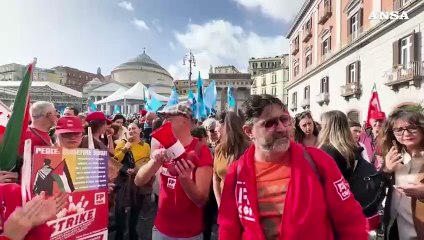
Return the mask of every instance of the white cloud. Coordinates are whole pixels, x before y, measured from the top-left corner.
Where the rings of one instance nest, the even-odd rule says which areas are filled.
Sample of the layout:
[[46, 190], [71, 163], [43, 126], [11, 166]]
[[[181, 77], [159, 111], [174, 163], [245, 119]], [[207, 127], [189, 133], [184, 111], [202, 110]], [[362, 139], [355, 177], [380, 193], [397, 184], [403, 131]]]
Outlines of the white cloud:
[[304, 0], [247, 0], [233, 0], [242, 6], [246, 8], [251, 10], [255, 10], [259, 9], [263, 14], [277, 20], [285, 22], [290, 22], [296, 15], [300, 9], [304, 2]]
[[169, 45], [172, 50], [175, 50], [176, 49], [175, 44], [171, 41], [170, 40]]
[[144, 21], [136, 18], [135, 17], [132, 21], [132, 25], [133, 23], [138, 29], [143, 30], [143, 29], [145, 30], [149, 30], [149, 28]]
[[[202, 76], [206, 78], [211, 66], [234, 65], [242, 72], [246, 72], [249, 58], [254, 57], [264, 57], [280, 55], [288, 52], [288, 41], [282, 36], [276, 36], [270, 37], [260, 36], [253, 32], [247, 32], [242, 27], [233, 25], [229, 22], [222, 20], [213, 20], [203, 25], [189, 24], [187, 31], [182, 33], [178, 32], [174, 33], [177, 40], [186, 50], [191, 49], [196, 58], [196, 66], [193, 71], [193, 76], [197, 76], [198, 71], [202, 72]], [[168, 69], [174, 78], [187, 78], [188, 71], [187, 66], [182, 66], [181, 62], [170, 65]]]
[[134, 9], [132, 5], [133, 4], [127, 1], [121, 1], [123, 2], [119, 2], [118, 5], [120, 7], [128, 11], [133, 11]]
[[159, 20], [156, 19], [152, 21], [152, 23], [157, 31], [160, 33], [162, 33], [163, 30]]

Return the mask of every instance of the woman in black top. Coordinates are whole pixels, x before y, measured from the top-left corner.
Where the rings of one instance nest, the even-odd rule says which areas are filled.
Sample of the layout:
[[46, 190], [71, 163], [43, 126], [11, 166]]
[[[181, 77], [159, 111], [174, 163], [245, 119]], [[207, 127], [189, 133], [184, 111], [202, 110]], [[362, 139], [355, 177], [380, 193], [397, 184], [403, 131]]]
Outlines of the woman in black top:
[[342, 111], [330, 111], [323, 114], [321, 118], [322, 122], [322, 127], [318, 139], [318, 147], [328, 153], [335, 161], [345, 179], [349, 182], [352, 192], [357, 200], [363, 208], [365, 215], [370, 216], [374, 215], [377, 211], [378, 203], [376, 203], [377, 193], [378, 188], [372, 188], [367, 187], [369, 183], [364, 180], [377, 172], [374, 165], [363, 159], [361, 153], [364, 149], [358, 146], [353, 137], [349, 128], [347, 116]]

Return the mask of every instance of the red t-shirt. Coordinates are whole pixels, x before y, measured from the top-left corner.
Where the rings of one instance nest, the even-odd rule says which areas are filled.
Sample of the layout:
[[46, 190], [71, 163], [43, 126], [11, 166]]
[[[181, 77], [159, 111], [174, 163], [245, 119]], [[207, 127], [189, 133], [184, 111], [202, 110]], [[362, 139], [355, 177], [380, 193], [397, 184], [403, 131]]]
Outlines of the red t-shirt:
[[[21, 142], [24, 143], [27, 139], [31, 139], [31, 152], [33, 155], [35, 147], [36, 146], [52, 146], [52, 142], [50, 137], [48, 133], [35, 128], [32, 128], [28, 127], [23, 137], [25, 139]], [[23, 157], [24, 148], [24, 144], [19, 145], [19, 155]]]
[[[157, 214], [155, 221], [155, 225], [160, 232], [171, 237], [178, 238], [184, 238], [193, 237], [203, 232], [203, 208], [198, 208], [188, 197], [177, 180], [179, 179], [170, 175], [167, 170], [167, 164], [164, 164], [161, 168], [160, 178], [161, 182], [159, 197], [159, 204]], [[199, 151], [200, 155], [196, 156], [200, 159], [196, 162], [193, 162], [196, 167], [211, 166], [213, 165], [213, 160], [209, 148], [204, 144]], [[196, 137], [186, 148], [186, 152], [194, 151], [199, 140]]]

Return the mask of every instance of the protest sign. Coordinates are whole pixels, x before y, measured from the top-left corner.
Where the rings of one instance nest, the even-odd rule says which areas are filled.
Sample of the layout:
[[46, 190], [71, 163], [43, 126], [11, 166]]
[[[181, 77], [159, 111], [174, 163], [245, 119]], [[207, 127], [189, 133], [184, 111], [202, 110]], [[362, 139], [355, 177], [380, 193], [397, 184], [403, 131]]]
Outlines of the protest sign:
[[54, 227], [54, 231], [51, 237], [52, 240], [72, 239], [94, 239], [107, 240], [108, 212], [107, 190], [108, 186], [107, 172], [108, 166], [108, 152], [94, 149], [68, 149], [57, 147], [36, 147], [33, 156], [31, 183], [33, 196], [43, 191], [50, 195], [60, 192], [69, 192], [69, 206], [59, 212], [56, 219], [48, 222], [48, 225]]

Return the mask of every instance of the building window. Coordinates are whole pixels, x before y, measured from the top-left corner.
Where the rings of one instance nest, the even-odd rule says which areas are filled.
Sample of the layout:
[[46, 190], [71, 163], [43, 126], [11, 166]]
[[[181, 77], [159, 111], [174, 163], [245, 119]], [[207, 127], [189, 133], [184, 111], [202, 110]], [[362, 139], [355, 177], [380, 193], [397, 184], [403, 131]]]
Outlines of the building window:
[[348, 19], [348, 37], [349, 41], [352, 41], [356, 39], [362, 31], [363, 21], [363, 9], [361, 8]]
[[312, 55], [310, 50], [309, 52], [307, 52], [305, 60], [305, 68], [307, 68], [311, 66], [312, 64]]
[[272, 95], [275, 96], [276, 96], [276, 87], [274, 87], [276, 86], [272, 87]]
[[412, 44], [411, 42], [411, 38], [410, 36], [402, 39], [401, 40], [401, 52], [400, 50], [401, 56], [401, 60], [400, 64], [401, 64], [404, 66], [408, 66], [406, 65], [410, 62], [411, 54], [411, 48]]
[[276, 75], [274, 72], [271, 76], [272, 80], [272, 84], [275, 84], [276, 82]]
[[262, 94], [266, 94], [266, 88], [262, 88], [261, 90]]
[[327, 76], [323, 78], [322, 77], [320, 84], [320, 93], [328, 93], [329, 91], [329, 77]]
[[266, 79], [265, 74], [262, 78], [262, 86], [266, 86]]
[[299, 73], [299, 65], [298, 61], [295, 61], [294, 64], [294, 71], [293, 72], [294, 76], [297, 76]]
[[358, 83], [359, 83], [360, 79], [360, 61], [356, 61], [356, 62], [349, 64], [346, 68], [346, 80], [347, 84]]
[[309, 85], [305, 87], [304, 90], [304, 99], [310, 99], [310, 86]]
[[409, 68], [411, 63], [418, 60], [419, 52], [419, 48], [416, 47], [416, 37], [417, 35], [414, 30], [412, 33], [405, 37], [398, 40], [393, 43], [393, 66], [396, 66], [401, 65], [405, 68]]
[[322, 55], [325, 55], [329, 53], [331, 49], [331, 36], [330, 36], [322, 42]]
[[293, 109], [297, 109], [297, 92], [293, 92], [295, 93], [292, 93], [292, 107]]
[[351, 39], [353, 40], [357, 38], [358, 34], [358, 15], [356, 14], [351, 17], [351, 22], [350, 26], [351, 30]]

